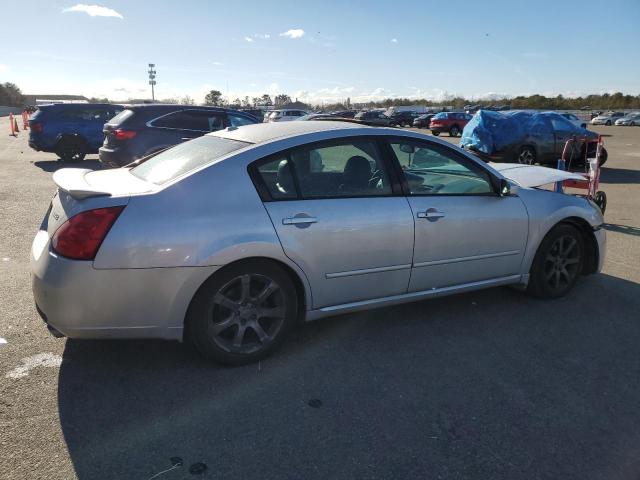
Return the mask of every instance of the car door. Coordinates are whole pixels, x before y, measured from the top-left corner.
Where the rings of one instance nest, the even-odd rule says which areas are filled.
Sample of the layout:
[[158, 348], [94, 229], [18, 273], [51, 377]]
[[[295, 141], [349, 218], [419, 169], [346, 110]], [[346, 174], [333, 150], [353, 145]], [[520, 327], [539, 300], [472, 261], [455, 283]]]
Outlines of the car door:
[[391, 150], [399, 162], [404, 180], [403, 184], [415, 221], [415, 243], [409, 292], [422, 291], [514, 276], [519, 274], [528, 235], [528, 215], [523, 203], [517, 196], [499, 196], [495, 194], [489, 174], [484, 168], [453, 149], [431, 142], [406, 139], [390, 140]]
[[[574, 124], [565, 118], [559, 115], [553, 115], [549, 117], [553, 130], [555, 142], [554, 158], [550, 160], [561, 159], [566, 142], [572, 139], [576, 139], [580, 133]], [[579, 142], [574, 142], [571, 144], [572, 152], [568, 154], [574, 159], [581, 154], [580, 153]]]
[[547, 163], [554, 162], [559, 158], [556, 153], [556, 138], [554, 133], [552, 124], [546, 116], [542, 114], [535, 114], [530, 118], [526, 138], [524, 144], [531, 145], [535, 148], [537, 155], [537, 161], [540, 163]]
[[259, 162], [251, 169], [254, 180], [260, 183], [264, 193], [265, 207], [273, 223], [286, 255], [303, 270], [311, 286], [314, 309], [405, 293], [409, 282], [413, 245], [414, 224], [411, 211], [397, 184], [392, 184], [389, 169], [379, 152], [376, 141], [363, 137], [355, 137], [348, 140], [322, 142], [299, 147]]

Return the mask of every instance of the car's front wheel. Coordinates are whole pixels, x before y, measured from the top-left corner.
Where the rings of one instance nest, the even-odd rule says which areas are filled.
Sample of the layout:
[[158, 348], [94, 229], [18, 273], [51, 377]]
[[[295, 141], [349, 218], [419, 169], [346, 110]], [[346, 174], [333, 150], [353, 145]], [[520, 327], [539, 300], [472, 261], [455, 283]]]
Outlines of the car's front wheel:
[[527, 292], [539, 298], [558, 298], [569, 292], [575, 284], [582, 270], [584, 251], [583, 239], [579, 231], [573, 226], [566, 224], [560, 224], [552, 229], [545, 237], [539, 247], [531, 268]]
[[186, 324], [188, 337], [203, 355], [224, 364], [233, 365], [240, 365], [253, 362], [265, 357], [279, 346], [296, 319], [297, 313], [297, 299], [295, 287], [287, 273], [274, 263], [262, 260], [244, 262], [224, 268], [205, 282], [194, 298], [187, 315]]
[[611, 126], [612, 124], [613, 123], [609, 120], [607, 121], [606, 121], [605, 125], [607, 126]]
[[459, 135], [460, 131], [459, 127], [455, 125], [450, 128], [449, 135], [452, 137], [456, 137]]
[[432, 135], [437, 136], [439, 136], [440, 132], [436, 131], [432, 131], [432, 133], [431, 131]]

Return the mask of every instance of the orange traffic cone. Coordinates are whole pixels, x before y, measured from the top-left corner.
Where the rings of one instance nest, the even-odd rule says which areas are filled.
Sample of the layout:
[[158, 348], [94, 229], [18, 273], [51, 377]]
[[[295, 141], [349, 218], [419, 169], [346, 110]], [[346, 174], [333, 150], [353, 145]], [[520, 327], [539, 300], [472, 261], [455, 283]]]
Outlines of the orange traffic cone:
[[10, 135], [16, 137], [17, 135], [15, 129], [15, 123], [14, 118], [12, 113], [11, 112], [9, 116], [10, 132], [11, 132]]
[[17, 120], [17, 119], [14, 118], [14, 129], [16, 133], [16, 135], [19, 131]]
[[28, 120], [29, 116], [27, 112], [25, 111], [22, 112], [23, 126], [23, 130], [29, 129], [28, 128]]

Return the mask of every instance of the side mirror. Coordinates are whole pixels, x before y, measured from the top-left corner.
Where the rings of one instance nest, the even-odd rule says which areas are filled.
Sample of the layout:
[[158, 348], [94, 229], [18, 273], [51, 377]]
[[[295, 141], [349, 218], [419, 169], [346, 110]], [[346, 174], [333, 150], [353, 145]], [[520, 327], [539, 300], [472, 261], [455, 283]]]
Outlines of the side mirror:
[[511, 186], [509, 182], [505, 179], [501, 179], [499, 185], [499, 196], [503, 197], [511, 194]]

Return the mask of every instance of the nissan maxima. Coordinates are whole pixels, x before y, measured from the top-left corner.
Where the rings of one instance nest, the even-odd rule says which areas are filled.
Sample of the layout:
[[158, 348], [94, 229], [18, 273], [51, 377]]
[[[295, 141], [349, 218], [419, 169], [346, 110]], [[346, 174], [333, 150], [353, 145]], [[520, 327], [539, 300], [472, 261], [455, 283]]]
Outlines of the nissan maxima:
[[276, 349], [296, 322], [500, 285], [514, 285], [540, 298], [557, 298], [570, 291], [580, 276], [598, 272], [603, 262], [605, 243], [602, 213], [588, 199], [536, 188], [539, 183], [562, 180], [573, 174], [538, 166], [486, 163], [461, 149], [420, 133], [334, 121], [274, 123], [232, 127], [194, 139], [120, 169], [99, 171], [65, 168], [52, 175], [58, 188], [34, 240], [30, 258], [36, 307], [54, 335], [72, 338], [155, 338], [191, 341], [203, 355], [228, 365], [257, 361]]

